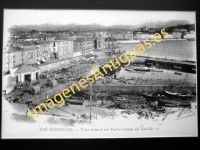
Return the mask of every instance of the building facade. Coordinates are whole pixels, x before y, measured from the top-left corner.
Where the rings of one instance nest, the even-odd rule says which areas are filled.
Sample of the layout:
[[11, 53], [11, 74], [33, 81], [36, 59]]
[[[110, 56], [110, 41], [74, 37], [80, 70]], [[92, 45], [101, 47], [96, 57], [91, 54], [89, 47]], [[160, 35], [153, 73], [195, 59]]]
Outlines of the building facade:
[[105, 39], [101, 37], [99, 37], [95, 39], [95, 49], [104, 49], [106, 45], [105, 43]]
[[149, 39], [149, 34], [145, 33], [141, 33], [139, 31], [136, 35], [136, 39], [138, 40], [142, 40]]
[[51, 45], [52, 45], [51, 50], [51, 58], [58, 59], [64, 59], [73, 57], [73, 48], [74, 50], [73, 45], [74, 47], [73, 42], [73, 40], [69, 39], [67, 40], [58, 40], [50, 41]]
[[73, 56], [75, 57], [88, 54], [93, 53], [94, 45], [94, 40], [92, 39], [78, 39], [74, 40], [74, 54]]

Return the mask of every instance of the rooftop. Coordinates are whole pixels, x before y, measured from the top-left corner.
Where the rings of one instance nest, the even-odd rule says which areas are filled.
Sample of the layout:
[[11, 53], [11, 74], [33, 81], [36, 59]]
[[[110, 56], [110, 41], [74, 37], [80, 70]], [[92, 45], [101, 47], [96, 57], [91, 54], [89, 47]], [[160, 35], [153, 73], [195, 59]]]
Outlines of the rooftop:
[[53, 40], [62, 40], [69, 41], [73, 41], [73, 39], [71, 38], [60, 36], [61, 37], [57, 37]]
[[10, 48], [3, 53], [17, 52], [27, 51], [32, 50], [38, 50], [40, 48], [35, 47], [37, 48], [31, 49], [25, 49], [18, 47], [8, 47]]
[[40, 70], [38, 69], [40, 68], [33, 67], [29, 65], [22, 65], [20, 68], [15, 71], [15, 73], [21, 73], [32, 72]]
[[39, 43], [34, 41], [28, 41], [24, 42], [17, 42], [17, 44], [20, 44], [24, 46], [33, 46], [31, 45], [35, 46], [33, 45], [39, 45]]
[[75, 38], [77, 39], [73, 41], [76, 42], [80, 42], [91, 41], [95, 40], [92, 38], [88, 39], [80, 38]]

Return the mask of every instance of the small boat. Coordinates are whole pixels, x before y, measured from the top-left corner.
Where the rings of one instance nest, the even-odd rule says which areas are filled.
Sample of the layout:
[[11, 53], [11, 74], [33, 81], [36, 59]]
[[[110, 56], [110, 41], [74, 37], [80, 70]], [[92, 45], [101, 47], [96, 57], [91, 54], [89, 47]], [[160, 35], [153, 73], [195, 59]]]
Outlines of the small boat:
[[180, 101], [179, 106], [188, 107], [192, 106], [191, 105], [191, 103], [189, 102], [181, 102]]
[[180, 93], [176, 96], [184, 98], [192, 98], [194, 96], [190, 94], [185, 95], [187, 94], [180, 94]]
[[151, 101], [157, 100], [157, 96], [156, 98], [153, 94], [143, 94], [143, 96], [147, 99]]
[[168, 104], [166, 102], [165, 106], [168, 107], [178, 107], [180, 105], [178, 103], [174, 103]]
[[75, 100], [71, 99], [73, 100], [67, 99], [66, 102], [71, 104], [78, 105], [83, 105], [83, 101], [77, 100]]
[[68, 99], [66, 99], [66, 103], [68, 103], [76, 105], [83, 105], [84, 99], [85, 98], [79, 97], [72, 97]]
[[166, 90], [165, 89], [165, 93], [170, 95], [174, 95], [175, 96], [179, 94], [174, 92], [170, 92]]
[[154, 72], [163, 72], [163, 70], [161, 69], [152, 69], [149, 71]]
[[168, 100], [162, 99], [160, 99], [158, 100], [165, 104], [176, 104], [178, 102]]
[[187, 94], [176, 93], [174, 92], [170, 92], [165, 90], [165, 93], [169, 95], [183, 98], [192, 98], [194, 96], [190, 94], [185, 95]]
[[126, 71], [133, 71], [133, 69], [129, 68], [125, 68]]
[[143, 94], [143, 97], [147, 98], [149, 100], [154, 100], [161, 99], [165, 99], [167, 98], [163, 95], [157, 94]]
[[114, 103], [109, 103], [111, 104], [107, 104], [99, 106], [101, 108], [111, 108], [116, 106], [116, 104]]
[[123, 101], [128, 100], [128, 97], [124, 96], [112, 96], [113, 100], [116, 101]]
[[174, 66], [174, 70], [175, 69], [181, 70], [182, 68], [178, 66]]
[[139, 67], [134, 70], [136, 71], [143, 71], [150, 72], [150, 69], [147, 67]]
[[173, 74], [182, 75], [182, 73], [177, 72], [173, 72], [175, 73]]
[[159, 107], [161, 108], [156, 108], [156, 111], [163, 112], [165, 112], [165, 107]]

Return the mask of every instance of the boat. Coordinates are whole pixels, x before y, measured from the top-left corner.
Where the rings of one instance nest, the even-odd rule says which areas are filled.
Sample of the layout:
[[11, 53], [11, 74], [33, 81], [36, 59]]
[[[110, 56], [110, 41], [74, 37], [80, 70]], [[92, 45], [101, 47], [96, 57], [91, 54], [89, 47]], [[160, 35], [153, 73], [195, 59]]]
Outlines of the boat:
[[178, 93], [177, 97], [178, 95], [178, 97], [187, 98], [192, 98], [194, 96], [190, 94], [184, 94]]
[[68, 103], [76, 105], [83, 105], [84, 99], [85, 98], [79, 97], [72, 97], [68, 99], [66, 99], [66, 103]]
[[175, 104], [165, 104], [166, 107], [178, 107], [180, 105], [177, 103], [173, 103]]
[[165, 89], [165, 93], [169, 95], [176, 96], [179, 94], [174, 92], [170, 92], [166, 90]]
[[161, 69], [152, 69], [149, 71], [154, 72], [163, 72], [163, 70]]
[[[111, 96], [110, 94], [106, 93], [92, 93], [92, 96], [95, 97], [96, 96], [100, 98], [101, 97], [102, 98], [106, 97]], [[89, 92], [85, 92], [85, 98], [89, 98], [91, 94]]]
[[179, 106], [188, 107], [192, 106], [191, 105], [191, 103], [189, 102], [181, 102], [180, 101]]
[[131, 68], [125, 68], [126, 71], [133, 71], [133, 69]]
[[177, 104], [177, 102], [168, 100], [160, 99], [159, 100], [159, 101], [165, 104]]
[[124, 96], [112, 96], [112, 99], [115, 101], [122, 101], [129, 100], [127, 96], [126, 95]]
[[178, 97], [183, 98], [192, 98], [193, 96], [194, 95], [188, 94], [183, 94], [174, 92], [170, 92], [166, 90], [165, 89], [165, 93], [169, 95]]
[[157, 100], [157, 96], [156, 98], [153, 94], [143, 94], [143, 98], [144, 97], [149, 100], [152, 101], [153, 101]]
[[[191, 98], [194, 96], [190, 94], [184, 94], [180, 92], [178, 93], [174, 92], [170, 92], [166, 90], [164, 92], [169, 95], [174, 96], [181, 98]], [[182, 87], [188, 75], [189, 74], [187, 74], [182, 85], [180, 86]], [[180, 89], [180, 91], [181, 91], [181, 90]]]
[[158, 107], [154, 110], [161, 112], [165, 112], [165, 107], [162, 107], [158, 108]]
[[116, 104], [114, 103], [109, 103], [111, 104], [107, 104], [99, 106], [101, 108], [109, 108], [116, 107]]
[[66, 99], [66, 102], [71, 104], [78, 105], [83, 105], [83, 101], [77, 100], [72, 100], [68, 99], [67, 101]]
[[162, 99], [166, 99], [167, 98], [163, 95], [157, 94], [143, 94], [143, 98], [144, 97], [151, 101], [152, 100]]
[[137, 71], [143, 71], [150, 72], [150, 69], [147, 67], [138, 67], [134, 70]]
[[177, 72], [173, 72], [175, 73], [173, 74], [182, 75], [182, 73]]

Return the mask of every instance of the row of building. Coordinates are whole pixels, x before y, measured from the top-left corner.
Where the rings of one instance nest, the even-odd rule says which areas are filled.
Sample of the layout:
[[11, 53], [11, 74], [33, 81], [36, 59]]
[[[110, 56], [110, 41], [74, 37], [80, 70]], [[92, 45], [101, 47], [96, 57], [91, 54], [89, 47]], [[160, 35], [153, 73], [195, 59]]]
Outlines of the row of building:
[[55, 40], [33, 40], [29, 41], [17, 42], [12, 43], [12, 46], [11, 46], [4, 51], [4, 55], [3, 60], [4, 58], [4, 71], [8, 71], [16, 66], [23, 64], [38, 64], [50, 62], [50, 61], [55, 59], [62, 60], [66, 60], [78, 59], [79, 56], [81, 56], [93, 53], [94, 48], [95, 49], [104, 49], [105, 47], [105, 39], [100, 37], [96, 38], [87, 38], [89, 39], [81, 38], [76, 38], [75, 40], [71, 38], [61, 37], [57, 37], [53, 39]]

